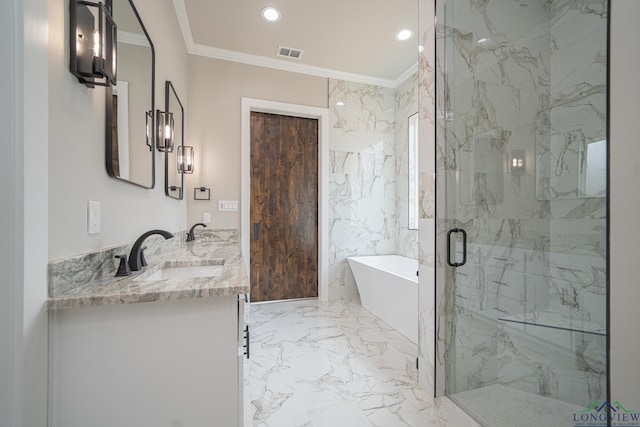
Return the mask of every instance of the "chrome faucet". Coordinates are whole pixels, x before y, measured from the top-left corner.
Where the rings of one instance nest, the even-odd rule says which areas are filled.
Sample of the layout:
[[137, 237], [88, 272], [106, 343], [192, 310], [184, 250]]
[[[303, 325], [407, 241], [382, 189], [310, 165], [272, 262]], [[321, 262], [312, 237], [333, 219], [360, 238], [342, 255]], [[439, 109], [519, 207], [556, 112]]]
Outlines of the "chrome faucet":
[[206, 224], [202, 223], [197, 223], [192, 226], [187, 235], [187, 237], [186, 242], [190, 242], [195, 240], [194, 230], [196, 226], [202, 226], [206, 228], [207, 226]]
[[163, 230], [151, 230], [141, 235], [135, 242], [132, 247], [128, 263], [131, 271], [139, 271], [143, 266], [147, 265], [145, 260], [143, 252], [145, 248], [142, 247], [144, 240], [151, 235], [158, 234], [162, 236], [166, 239], [174, 238], [173, 234]]

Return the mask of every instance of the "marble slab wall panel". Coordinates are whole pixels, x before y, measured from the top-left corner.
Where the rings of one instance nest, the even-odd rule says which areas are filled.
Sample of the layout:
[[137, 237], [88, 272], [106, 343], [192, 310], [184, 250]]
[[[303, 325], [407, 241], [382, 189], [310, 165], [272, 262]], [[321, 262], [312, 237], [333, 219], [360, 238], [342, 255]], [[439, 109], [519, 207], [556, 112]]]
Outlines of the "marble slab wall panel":
[[606, 400], [606, 359], [602, 358], [606, 347], [606, 336], [533, 326], [525, 326], [515, 323], [499, 322], [498, 345], [498, 382], [517, 389], [585, 407], [597, 400]]
[[[48, 268], [48, 280], [49, 296], [54, 297], [75, 287], [95, 281], [105, 277], [111, 277], [116, 274], [120, 260], [115, 258], [116, 255], [125, 255], [129, 256], [133, 242], [132, 243], [120, 245], [91, 252], [49, 261]], [[162, 251], [185, 246], [186, 229], [174, 233], [175, 237], [167, 240], [160, 236], [151, 236], [145, 240], [145, 256], [148, 262], [152, 264], [156, 255]], [[225, 230], [203, 229], [199, 228], [195, 230], [196, 239], [202, 239], [213, 242], [239, 242], [239, 230], [233, 229]]]
[[418, 341], [419, 355], [419, 383], [436, 397], [444, 394], [444, 358], [436, 358], [436, 339], [439, 335], [439, 330], [445, 326], [445, 307], [442, 301], [444, 285], [436, 287], [439, 282], [436, 277], [438, 273], [436, 255], [436, 192], [435, 169], [436, 134], [435, 125], [436, 120], [435, 65], [435, 0], [419, 0], [419, 29], [418, 33], [420, 50], [418, 64], [419, 143], [419, 192], [420, 196], [419, 221], [419, 333]]
[[[537, 296], [527, 275], [541, 275], [545, 272], [525, 270], [526, 258], [545, 258], [549, 237], [549, 203], [534, 198], [535, 174], [532, 168], [512, 174], [508, 162], [511, 151], [520, 150], [529, 158], [534, 156], [540, 100], [548, 96], [548, 80], [549, 37], [545, 25], [548, 13], [538, 2], [494, 2], [461, 4], [448, 1], [439, 5], [437, 76], [438, 82], [437, 140], [438, 200], [438, 244], [444, 253], [438, 258], [439, 286], [444, 285], [440, 312], [446, 313], [446, 327], [438, 331], [438, 358], [445, 366], [447, 392], [452, 393], [493, 384], [498, 380], [498, 317], [508, 313], [519, 313], [545, 308], [548, 303], [544, 286]], [[469, 237], [467, 265], [454, 270], [446, 266], [446, 231], [455, 227], [465, 228]], [[461, 247], [453, 253], [461, 260]], [[483, 337], [478, 343], [473, 337]]]
[[[587, 144], [606, 140], [606, 119], [607, 1], [597, 0], [587, 5], [581, 2], [559, 0], [548, 3], [551, 19], [550, 34], [552, 45], [550, 59], [549, 138], [538, 138], [536, 149], [540, 172], [545, 171], [549, 179], [547, 189], [541, 179], [538, 183], [537, 197], [549, 199], [551, 217], [549, 251], [550, 313], [560, 318], [555, 322], [575, 331], [564, 340], [572, 345], [570, 362], [559, 360], [547, 368], [560, 378], [557, 390], [551, 390], [550, 395], [559, 399], [586, 406], [597, 399], [606, 400], [606, 377], [606, 337], [591, 332], [605, 333], [606, 329], [606, 187], [604, 158], [601, 159], [602, 169], [594, 171], [587, 155]], [[585, 186], [586, 178], [598, 182], [596, 191]]]
[[409, 258], [418, 259], [418, 230], [410, 230], [408, 226], [409, 204], [409, 189], [408, 178], [409, 170], [408, 121], [409, 117], [418, 112], [418, 73], [410, 77], [396, 89], [396, 115], [395, 136], [396, 146], [395, 150], [396, 172], [396, 227], [397, 233], [395, 253]]
[[330, 300], [359, 298], [354, 279], [346, 261], [348, 256], [390, 254], [395, 252], [397, 229], [396, 211], [395, 154], [395, 90], [391, 89], [333, 79], [329, 79], [330, 155], [329, 210], [329, 296]]
[[551, 71], [549, 109], [550, 127], [549, 138], [542, 138], [537, 142], [538, 180], [538, 197], [550, 199], [571, 199], [605, 195], [585, 187], [585, 177], [598, 174], [599, 190], [604, 190], [606, 182], [604, 171], [588, 170], [592, 165], [587, 163], [587, 144], [606, 140], [606, 113], [607, 9], [605, 0], [595, 0], [587, 6], [581, 2], [557, 0], [549, 3], [551, 19], [550, 34], [553, 49], [550, 56], [550, 67]]
[[[605, 336], [588, 333], [606, 331], [606, 214], [605, 169], [593, 170], [592, 160], [588, 155], [588, 145], [606, 139], [606, 119], [607, 1], [597, 0], [587, 5], [579, 2], [563, 1], [550, 1], [549, 8], [552, 19], [550, 34], [552, 42], [550, 92], [548, 104], [550, 129], [548, 138], [538, 138], [536, 149], [538, 176], [537, 197], [550, 200], [550, 261], [549, 272], [551, 311], [570, 329], [583, 332], [573, 332], [571, 340], [575, 365], [560, 371], [568, 378], [560, 384], [566, 387], [552, 391], [558, 398], [585, 406], [594, 400], [605, 398], [606, 361]], [[587, 179], [597, 181], [596, 190], [586, 185]], [[557, 365], [548, 368], [555, 372], [561, 369]], [[587, 383], [577, 381], [584, 378]]]
[[[499, 382], [524, 390], [586, 406], [604, 389], [604, 337], [593, 332], [602, 332], [606, 315], [606, 254], [604, 198], [566, 200], [580, 195], [579, 171], [585, 164], [584, 145], [605, 135], [605, 107], [601, 80], [606, 59], [602, 20], [606, 18], [606, 2], [597, 0], [588, 4], [563, 0], [547, 2], [443, 2], [438, 3], [437, 52], [437, 124], [438, 217], [436, 266], [438, 291], [437, 367], [446, 366], [447, 392], [455, 392]], [[454, 271], [445, 265], [447, 229], [464, 227], [469, 235], [468, 264]], [[497, 327], [505, 319], [545, 323], [573, 330], [554, 334], [541, 326]], [[515, 171], [509, 166], [513, 155], [519, 151], [524, 157], [524, 169]], [[478, 345], [469, 334], [484, 337], [486, 345]]]

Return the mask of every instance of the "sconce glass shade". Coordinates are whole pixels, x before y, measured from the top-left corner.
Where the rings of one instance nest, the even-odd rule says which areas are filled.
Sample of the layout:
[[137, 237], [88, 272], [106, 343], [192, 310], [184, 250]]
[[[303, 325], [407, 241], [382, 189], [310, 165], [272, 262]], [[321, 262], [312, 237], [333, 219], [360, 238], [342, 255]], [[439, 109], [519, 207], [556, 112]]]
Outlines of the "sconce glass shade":
[[[117, 73], [116, 61], [117, 55], [117, 27], [107, 7], [102, 3], [95, 3], [82, 0], [70, 0], [70, 71], [78, 78], [79, 82], [90, 88], [97, 86], [108, 86], [116, 83]], [[97, 18], [90, 8], [95, 8], [97, 12]]]
[[156, 145], [158, 150], [162, 152], [173, 152], [174, 144], [174, 122], [173, 113], [157, 110], [156, 115], [157, 137], [157, 141]]
[[177, 150], [177, 165], [179, 173], [188, 174], [192, 174], [194, 170], [194, 151], [192, 146], [179, 146]]

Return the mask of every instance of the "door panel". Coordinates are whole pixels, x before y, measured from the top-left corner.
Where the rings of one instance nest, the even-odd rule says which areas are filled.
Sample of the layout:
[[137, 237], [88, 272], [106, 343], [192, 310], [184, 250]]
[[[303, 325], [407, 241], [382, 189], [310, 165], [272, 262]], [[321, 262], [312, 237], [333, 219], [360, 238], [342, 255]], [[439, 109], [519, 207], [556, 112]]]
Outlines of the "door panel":
[[318, 296], [318, 120], [263, 113], [251, 112], [251, 243], [250, 247], [251, 265], [251, 302], [313, 297]]

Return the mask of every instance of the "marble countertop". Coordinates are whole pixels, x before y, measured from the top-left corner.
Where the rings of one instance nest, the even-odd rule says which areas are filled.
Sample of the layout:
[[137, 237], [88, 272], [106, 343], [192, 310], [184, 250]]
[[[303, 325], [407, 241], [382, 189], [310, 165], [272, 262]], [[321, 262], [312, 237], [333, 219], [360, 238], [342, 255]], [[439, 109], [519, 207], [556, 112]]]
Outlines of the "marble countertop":
[[[149, 265], [127, 277], [104, 277], [67, 287], [49, 297], [48, 306], [49, 310], [120, 304], [127, 304], [158, 301], [165, 301], [237, 295], [248, 293], [250, 288], [244, 260], [242, 256], [240, 244], [236, 242], [214, 242], [204, 240], [181, 244], [162, 250], [147, 258]], [[184, 267], [223, 264], [223, 272], [217, 277], [202, 277], [183, 279], [141, 280], [163, 267]]]

